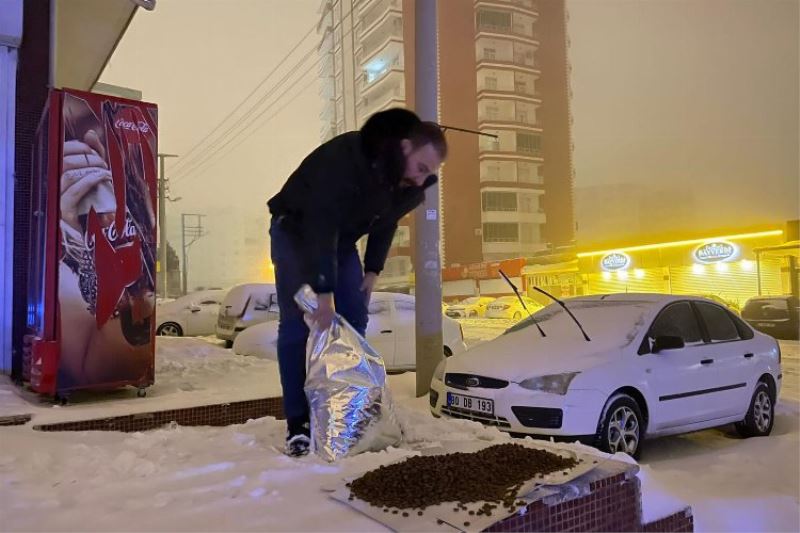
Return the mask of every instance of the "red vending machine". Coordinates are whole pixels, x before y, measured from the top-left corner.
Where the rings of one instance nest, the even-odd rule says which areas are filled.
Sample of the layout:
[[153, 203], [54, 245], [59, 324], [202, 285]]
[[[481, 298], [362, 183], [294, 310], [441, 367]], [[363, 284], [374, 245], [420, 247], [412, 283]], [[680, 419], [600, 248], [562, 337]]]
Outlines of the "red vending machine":
[[139, 388], [140, 394], [154, 381], [154, 337], [157, 238], [157, 109], [156, 105], [72, 90], [52, 90], [37, 133], [31, 193], [31, 218], [27, 332], [22, 372], [34, 391], [63, 398], [74, 390], [115, 388], [129, 385]]

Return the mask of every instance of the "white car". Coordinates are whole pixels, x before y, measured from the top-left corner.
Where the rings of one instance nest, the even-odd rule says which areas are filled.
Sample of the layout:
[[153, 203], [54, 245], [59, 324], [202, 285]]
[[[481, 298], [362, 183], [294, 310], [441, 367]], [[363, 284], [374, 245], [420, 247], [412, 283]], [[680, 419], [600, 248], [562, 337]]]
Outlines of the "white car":
[[[415, 302], [413, 296], [402, 294], [374, 292], [369, 307], [369, 318], [366, 336], [368, 342], [383, 358], [387, 369], [392, 371], [411, 370], [415, 369]], [[243, 332], [236, 338], [233, 348], [235, 353], [242, 355], [254, 355], [277, 360], [278, 321], [258, 325]], [[465, 347], [461, 326], [454, 320], [443, 316], [443, 334], [444, 354], [446, 357], [465, 352]]]
[[156, 311], [157, 323], [156, 334], [164, 336], [207, 336], [215, 334], [215, 326], [221, 303], [224, 300], [227, 290], [205, 290], [188, 294], [173, 301], [158, 305]]
[[445, 311], [446, 315], [452, 318], [473, 318], [484, 317], [486, 313], [488, 305], [496, 299], [489, 297], [481, 297], [477, 296], [467, 298], [459, 303], [448, 306]]
[[251, 283], [236, 286], [229, 291], [219, 310], [215, 330], [217, 338], [224, 340], [226, 348], [231, 348], [239, 333], [252, 326], [266, 322], [277, 320], [279, 313], [275, 284]]
[[498, 318], [518, 320], [525, 318], [541, 309], [543, 306], [534, 300], [526, 296], [521, 296], [525, 305], [524, 307], [516, 295], [499, 297], [487, 305], [485, 316], [487, 318]]
[[574, 314], [591, 340], [586, 340], [574, 320], [555, 302], [511, 328], [502, 336], [442, 362], [436, 370], [431, 386], [430, 403], [433, 415], [476, 420], [512, 433], [578, 438], [610, 452], [622, 451], [637, 457], [643, 438], [688, 432], [733, 423], [744, 437], [769, 435], [774, 421], [774, 408], [781, 386], [781, 356], [778, 341], [754, 330], [737, 315], [705, 298], [652, 294], [615, 294], [568, 299], [564, 304]]

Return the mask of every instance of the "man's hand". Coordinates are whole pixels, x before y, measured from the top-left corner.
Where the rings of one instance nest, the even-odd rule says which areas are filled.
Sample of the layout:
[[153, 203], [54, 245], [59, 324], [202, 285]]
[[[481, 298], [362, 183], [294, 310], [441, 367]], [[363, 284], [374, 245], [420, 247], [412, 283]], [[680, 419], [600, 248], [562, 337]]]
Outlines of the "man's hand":
[[361, 285], [360, 290], [364, 293], [366, 305], [368, 306], [370, 302], [371, 296], [375, 286], [378, 278], [378, 274], [371, 272], [366, 272], [364, 276], [363, 281]]
[[321, 329], [327, 329], [331, 324], [335, 315], [334, 298], [332, 293], [324, 293], [318, 295], [318, 306], [316, 311], [310, 315], [311, 322], [316, 324]]

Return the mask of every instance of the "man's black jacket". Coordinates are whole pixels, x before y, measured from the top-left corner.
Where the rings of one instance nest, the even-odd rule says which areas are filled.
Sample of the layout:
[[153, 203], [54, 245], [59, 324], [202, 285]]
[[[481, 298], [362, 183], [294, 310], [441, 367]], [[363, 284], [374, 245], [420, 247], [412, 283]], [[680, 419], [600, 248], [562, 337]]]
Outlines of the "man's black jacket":
[[339, 246], [352, 246], [363, 236], [368, 234], [367, 246], [364, 259], [364, 271], [378, 274], [382, 271], [399, 219], [423, 202], [425, 189], [437, 181], [435, 176], [429, 176], [423, 187], [410, 186], [406, 187], [388, 183], [376, 169], [376, 165], [367, 159], [360, 132], [350, 132], [338, 136], [315, 149], [291, 175], [279, 193], [269, 200], [268, 205], [273, 218], [281, 218], [281, 226], [294, 236], [305, 263], [309, 283], [317, 293], [333, 292], [336, 285], [337, 250]]

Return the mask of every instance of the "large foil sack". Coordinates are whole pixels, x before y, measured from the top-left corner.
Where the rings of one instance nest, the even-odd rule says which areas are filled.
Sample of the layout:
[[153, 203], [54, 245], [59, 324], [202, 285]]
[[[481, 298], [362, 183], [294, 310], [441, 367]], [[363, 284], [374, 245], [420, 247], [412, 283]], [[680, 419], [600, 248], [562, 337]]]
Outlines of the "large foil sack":
[[[322, 330], [311, 323], [307, 349], [305, 392], [309, 404], [312, 450], [329, 462], [366, 451], [378, 451], [399, 443], [402, 438], [401, 428], [396, 418], [386, 380], [386, 372], [383, 359], [347, 321], [337, 314], [330, 327]], [[295, 300], [306, 313], [312, 312], [317, 306], [316, 294], [307, 286], [303, 286], [295, 296]]]

